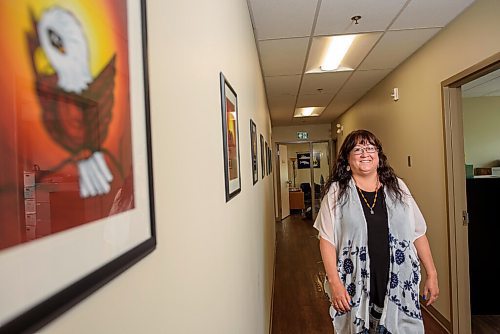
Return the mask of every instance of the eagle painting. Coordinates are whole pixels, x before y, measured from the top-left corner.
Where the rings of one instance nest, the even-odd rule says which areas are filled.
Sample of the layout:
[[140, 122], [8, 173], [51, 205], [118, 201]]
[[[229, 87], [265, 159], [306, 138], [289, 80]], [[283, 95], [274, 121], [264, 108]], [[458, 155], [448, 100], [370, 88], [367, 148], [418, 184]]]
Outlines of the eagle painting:
[[[116, 56], [114, 54], [107, 64], [97, 76], [92, 77], [89, 62], [89, 48], [83, 27], [73, 13], [55, 5], [45, 10], [38, 19], [31, 15], [33, 31], [27, 34], [28, 43], [36, 85], [36, 93], [42, 112], [43, 125], [51, 138], [69, 153], [69, 158], [61, 162], [53, 171], [68, 163], [74, 163], [78, 170], [80, 198], [86, 198], [106, 194], [110, 191], [113, 175], [105, 160], [105, 155], [121, 170], [118, 162], [102, 145], [107, 135], [112, 116]], [[40, 57], [46, 57], [46, 69], [39, 71]]]

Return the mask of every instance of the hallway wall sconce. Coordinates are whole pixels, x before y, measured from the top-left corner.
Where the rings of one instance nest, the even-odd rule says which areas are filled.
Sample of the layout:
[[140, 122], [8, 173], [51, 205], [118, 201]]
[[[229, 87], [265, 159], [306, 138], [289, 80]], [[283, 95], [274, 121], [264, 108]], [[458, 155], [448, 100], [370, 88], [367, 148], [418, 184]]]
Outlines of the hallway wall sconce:
[[394, 101], [398, 101], [399, 99], [399, 92], [398, 88], [393, 88], [393, 90], [391, 96], [391, 98], [392, 96]]
[[339, 134], [343, 134], [343, 125], [339, 124], [338, 122], [336, 125], [337, 128], [336, 133]]

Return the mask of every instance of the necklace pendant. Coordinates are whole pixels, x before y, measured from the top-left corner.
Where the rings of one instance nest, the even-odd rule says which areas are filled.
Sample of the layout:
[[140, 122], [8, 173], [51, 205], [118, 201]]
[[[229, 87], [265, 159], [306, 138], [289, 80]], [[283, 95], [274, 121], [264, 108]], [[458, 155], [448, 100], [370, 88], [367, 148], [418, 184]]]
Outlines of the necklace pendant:
[[373, 216], [374, 212], [373, 209], [370, 209], [370, 212]]

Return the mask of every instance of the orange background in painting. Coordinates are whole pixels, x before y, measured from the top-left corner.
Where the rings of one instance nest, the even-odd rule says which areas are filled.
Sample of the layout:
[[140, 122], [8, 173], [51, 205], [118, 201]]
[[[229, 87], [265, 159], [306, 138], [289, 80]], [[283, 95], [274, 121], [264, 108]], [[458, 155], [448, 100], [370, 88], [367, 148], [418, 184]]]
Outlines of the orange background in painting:
[[[56, 172], [48, 175], [44, 182], [52, 182], [58, 186], [63, 184], [72, 191], [52, 191], [48, 194], [42, 193], [43, 187], [37, 188], [37, 201], [50, 195], [49, 222], [43, 221], [45, 231], [35, 234], [39, 237], [60, 231], [107, 216], [116, 193], [124, 182], [124, 177], [131, 176], [132, 167], [128, 49], [127, 16], [126, 1], [106, 0], [60, 1], [48, 0], [0, 1], [0, 157], [2, 172], [0, 172], [0, 250], [28, 240], [26, 233], [23, 188], [23, 171], [32, 171], [36, 164], [42, 171], [50, 170], [71, 155], [48, 135], [41, 120], [42, 113], [35, 90], [35, 81], [26, 33], [34, 31], [29, 12], [31, 11], [37, 20], [43, 11], [53, 5], [57, 5], [72, 12], [81, 23], [89, 46], [91, 75], [96, 77], [116, 53], [116, 71], [114, 83], [114, 104], [112, 110], [112, 117], [106, 138], [102, 145], [106, 149], [118, 160], [124, 173], [123, 178], [108, 157], [106, 161], [114, 176], [111, 191], [106, 195], [83, 200], [78, 196], [78, 176], [75, 164], [68, 164]], [[47, 214], [40, 211], [41, 218], [46, 219]]]
[[226, 109], [227, 131], [228, 153], [229, 175], [229, 179], [232, 180], [236, 179], [238, 176], [238, 170], [237, 147], [237, 132], [235, 115], [235, 105], [226, 97]]

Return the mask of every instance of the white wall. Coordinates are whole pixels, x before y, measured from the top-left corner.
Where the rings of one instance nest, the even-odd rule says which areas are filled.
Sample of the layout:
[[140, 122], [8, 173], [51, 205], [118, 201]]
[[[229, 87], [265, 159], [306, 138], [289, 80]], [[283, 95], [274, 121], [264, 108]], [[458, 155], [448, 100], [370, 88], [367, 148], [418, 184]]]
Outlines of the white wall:
[[[149, 0], [148, 9], [151, 100], [158, 247], [154, 252], [45, 328], [42, 333], [55, 333], [268, 333], [269, 328], [274, 252], [274, 234], [272, 177], [260, 178], [260, 160], [258, 184], [252, 185], [249, 118], [254, 120], [260, 133], [270, 142], [270, 121], [246, 0], [189, 1], [179, 0]], [[242, 192], [229, 202], [225, 201], [219, 79], [221, 70], [238, 94]]]
[[[451, 298], [449, 268], [447, 211], [445, 176], [445, 165], [441, 82], [491, 56], [500, 51], [500, 21], [497, 16], [500, 11], [500, 0], [477, 0], [471, 6], [374, 88], [352, 108], [333, 123], [340, 123], [344, 125], [344, 135], [339, 137], [339, 146], [347, 134], [354, 129], [364, 128], [373, 131], [382, 141], [390, 162], [398, 174], [404, 178], [417, 201], [428, 224], [427, 234], [430, 242], [439, 276], [440, 296], [434, 306], [446, 319], [451, 320]], [[395, 103], [389, 94], [395, 86], [399, 88], [400, 100]], [[411, 167], [407, 166], [407, 156], [412, 156], [413, 162]]]
[[468, 98], [464, 98], [462, 106], [463, 116], [464, 140], [466, 163], [471, 164], [475, 167], [496, 167], [500, 166], [500, 97], [496, 96], [485, 96], [487, 97]]

